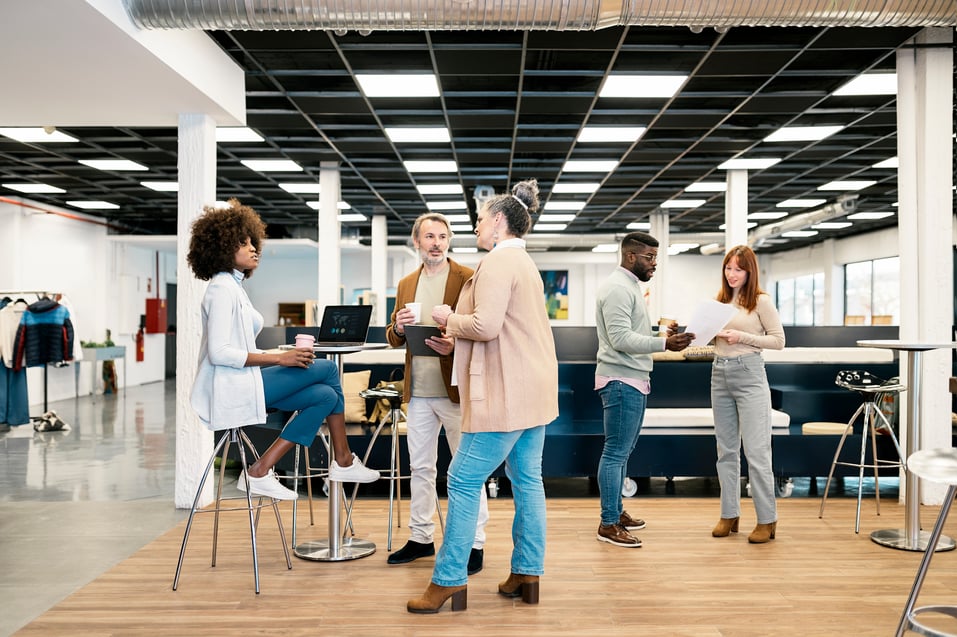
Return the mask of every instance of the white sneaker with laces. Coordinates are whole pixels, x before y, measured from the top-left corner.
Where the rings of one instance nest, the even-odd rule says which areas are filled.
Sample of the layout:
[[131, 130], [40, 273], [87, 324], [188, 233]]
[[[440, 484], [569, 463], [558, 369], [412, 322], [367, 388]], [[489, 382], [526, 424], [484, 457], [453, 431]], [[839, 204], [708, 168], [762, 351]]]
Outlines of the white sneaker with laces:
[[256, 477], [250, 476], [244, 472], [240, 474], [237, 484], [238, 491], [246, 492], [246, 481], [248, 477], [250, 494], [263, 496], [281, 500], [294, 500], [298, 499], [298, 494], [279, 483], [278, 478], [271, 468], [266, 475], [261, 477]]
[[329, 473], [329, 480], [339, 482], [370, 483], [377, 480], [381, 477], [379, 472], [365, 467], [354, 452], [352, 455], [353, 460], [352, 464], [346, 467], [341, 467], [333, 458]]

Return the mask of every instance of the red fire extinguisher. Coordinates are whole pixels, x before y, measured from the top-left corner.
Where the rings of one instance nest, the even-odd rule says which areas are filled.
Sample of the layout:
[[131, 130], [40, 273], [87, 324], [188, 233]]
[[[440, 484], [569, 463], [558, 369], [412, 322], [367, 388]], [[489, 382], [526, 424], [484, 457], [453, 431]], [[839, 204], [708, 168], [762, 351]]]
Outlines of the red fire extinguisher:
[[142, 325], [138, 330], [135, 336], [136, 352], [136, 361], [140, 362], [144, 361], [145, 347], [145, 335], [144, 328]]

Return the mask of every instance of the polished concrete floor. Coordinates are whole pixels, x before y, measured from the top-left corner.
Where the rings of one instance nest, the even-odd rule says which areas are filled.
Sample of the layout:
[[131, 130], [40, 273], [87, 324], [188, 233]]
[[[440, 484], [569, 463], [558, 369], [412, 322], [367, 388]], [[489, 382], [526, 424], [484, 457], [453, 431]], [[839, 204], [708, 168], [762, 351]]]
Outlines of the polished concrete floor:
[[[49, 404], [71, 426], [69, 430], [39, 433], [28, 424], [0, 432], [0, 574], [0, 637], [8, 636], [78, 589], [140, 549], [186, 517], [186, 511], [173, 508], [175, 421], [175, 385], [169, 381], [128, 388], [125, 393], [60, 401]], [[717, 480], [702, 478], [638, 480], [638, 497], [718, 497]], [[598, 498], [593, 480], [585, 478], [546, 479], [546, 491], [550, 496]], [[794, 478], [792, 497], [816, 497], [817, 488], [823, 488], [823, 479]], [[856, 479], [834, 486], [832, 496], [856, 497]], [[897, 480], [881, 480], [882, 497], [896, 497]], [[867, 482], [864, 493], [873, 495], [873, 483]], [[171, 555], [170, 578], [176, 561]], [[500, 495], [508, 496], [507, 484]], [[38, 405], [31, 413], [43, 411]]]

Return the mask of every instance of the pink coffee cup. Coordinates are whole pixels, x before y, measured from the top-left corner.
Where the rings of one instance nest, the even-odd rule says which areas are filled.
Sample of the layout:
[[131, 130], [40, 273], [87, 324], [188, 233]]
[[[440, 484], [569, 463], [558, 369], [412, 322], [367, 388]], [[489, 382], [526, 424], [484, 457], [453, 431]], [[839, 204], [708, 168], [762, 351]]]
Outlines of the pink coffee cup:
[[297, 334], [295, 337], [295, 347], [301, 349], [312, 349], [314, 345], [315, 341], [315, 337], [309, 334]]

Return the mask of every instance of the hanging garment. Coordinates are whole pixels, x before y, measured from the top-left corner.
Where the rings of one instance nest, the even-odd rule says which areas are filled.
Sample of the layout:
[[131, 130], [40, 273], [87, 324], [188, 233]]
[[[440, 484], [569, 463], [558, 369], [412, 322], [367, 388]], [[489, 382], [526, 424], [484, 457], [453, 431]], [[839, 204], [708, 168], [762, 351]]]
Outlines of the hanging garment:
[[14, 350], [14, 370], [18, 370], [25, 366], [30, 367], [73, 360], [74, 332], [68, 309], [51, 299], [42, 299], [26, 307], [27, 311], [23, 314], [16, 334]]
[[14, 303], [8, 298], [0, 301], [0, 424], [15, 425], [27, 424], [30, 420], [28, 398], [26, 370], [13, 371], [13, 351], [16, 332], [22, 315], [28, 305], [22, 301]]
[[21, 299], [14, 302], [9, 303], [0, 307], [0, 359], [7, 368], [14, 368], [14, 349], [16, 334], [20, 324], [23, 313], [26, 311], [27, 303]]

